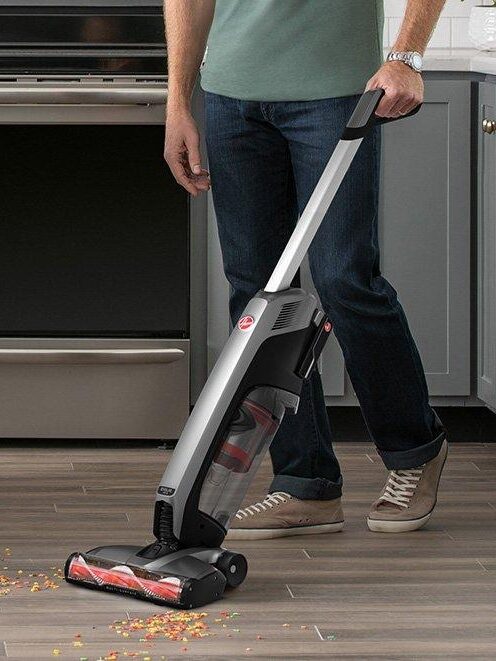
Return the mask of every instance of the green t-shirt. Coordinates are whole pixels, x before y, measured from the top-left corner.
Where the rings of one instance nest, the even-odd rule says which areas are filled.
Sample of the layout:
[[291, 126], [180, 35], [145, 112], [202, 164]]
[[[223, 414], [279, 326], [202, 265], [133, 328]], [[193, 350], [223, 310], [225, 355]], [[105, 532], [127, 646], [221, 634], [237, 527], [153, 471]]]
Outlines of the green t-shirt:
[[368, 79], [380, 65], [382, 57], [383, 0], [216, 0], [216, 9], [201, 74], [203, 88], [208, 91], [235, 98], [260, 101], [308, 100], [359, 94], [363, 90]]

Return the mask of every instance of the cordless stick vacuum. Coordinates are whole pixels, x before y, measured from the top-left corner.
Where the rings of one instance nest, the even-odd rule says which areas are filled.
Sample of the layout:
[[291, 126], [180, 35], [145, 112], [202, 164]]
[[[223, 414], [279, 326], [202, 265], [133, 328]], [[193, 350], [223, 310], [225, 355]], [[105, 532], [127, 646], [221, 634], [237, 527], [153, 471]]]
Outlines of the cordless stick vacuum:
[[106, 546], [70, 555], [65, 566], [65, 580], [78, 585], [126, 594], [164, 605], [185, 608], [198, 607], [219, 599], [226, 588], [240, 585], [247, 574], [247, 561], [241, 554], [228, 551], [221, 547], [233, 516], [239, 508], [257, 469], [285, 414], [297, 413], [302, 384], [309, 376], [333, 327], [313, 295], [290, 285], [363, 139], [375, 125], [386, 121], [374, 115], [384, 90], [372, 90], [362, 96], [266, 287], [250, 301], [234, 329], [205, 386], [184, 429], [157, 491], [153, 529], [155, 542], [143, 548], [132, 546]]

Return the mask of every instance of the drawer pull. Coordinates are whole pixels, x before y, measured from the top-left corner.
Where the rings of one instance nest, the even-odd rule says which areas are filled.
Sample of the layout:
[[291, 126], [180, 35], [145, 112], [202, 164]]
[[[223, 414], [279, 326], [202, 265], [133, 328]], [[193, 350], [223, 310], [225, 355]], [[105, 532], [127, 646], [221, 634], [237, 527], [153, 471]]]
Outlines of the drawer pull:
[[484, 119], [482, 123], [482, 128], [484, 132], [488, 134], [492, 134], [496, 132], [496, 121], [494, 120]]
[[186, 355], [182, 349], [158, 349], [0, 349], [0, 364], [35, 364], [54, 365], [67, 364], [71, 365], [118, 364], [166, 364], [180, 360]]
[[30, 86], [20, 87], [13, 86], [0, 86], [0, 105], [126, 105], [143, 105], [147, 106], [166, 105], [167, 89], [161, 88], [152, 88], [134, 87], [122, 88], [81, 86], [77, 87], [64, 86], [56, 87]]

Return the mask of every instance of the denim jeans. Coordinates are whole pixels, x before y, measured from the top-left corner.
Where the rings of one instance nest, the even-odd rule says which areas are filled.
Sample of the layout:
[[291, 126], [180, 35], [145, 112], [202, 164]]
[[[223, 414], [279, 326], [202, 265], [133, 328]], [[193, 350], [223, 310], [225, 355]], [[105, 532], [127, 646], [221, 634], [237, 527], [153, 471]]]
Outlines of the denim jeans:
[[[436, 457], [445, 434], [428, 401], [428, 393], [421, 360], [396, 292], [380, 272], [377, 223], [380, 151], [380, 130], [376, 130], [364, 141], [309, 251], [310, 271], [323, 306], [332, 321], [367, 427], [378, 451], [388, 469], [414, 468]], [[252, 295], [264, 287], [357, 102], [358, 96], [299, 102], [249, 102], [206, 93], [206, 133], [211, 180], [225, 273], [231, 286], [230, 312], [234, 324]], [[342, 479], [339, 464], [332, 448], [331, 433], [320, 376], [316, 369], [304, 386], [297, 416], [286, 416], [270, 448], [274, 475], [271, 491], [281, 490], [303, 499], [331, 499], [341, 496]]]

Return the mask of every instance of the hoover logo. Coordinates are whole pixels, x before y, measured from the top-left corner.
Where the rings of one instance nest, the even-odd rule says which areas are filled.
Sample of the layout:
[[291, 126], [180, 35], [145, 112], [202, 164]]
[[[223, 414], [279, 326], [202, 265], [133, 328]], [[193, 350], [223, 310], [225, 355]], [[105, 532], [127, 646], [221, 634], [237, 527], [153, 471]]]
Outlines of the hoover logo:
[[255, 321], [253, 317], [250, 315], [246, 315], [241, 318], [238, 322], [238, 326], [239, 330], [246, 332], [247, 331], [252, 327]]

